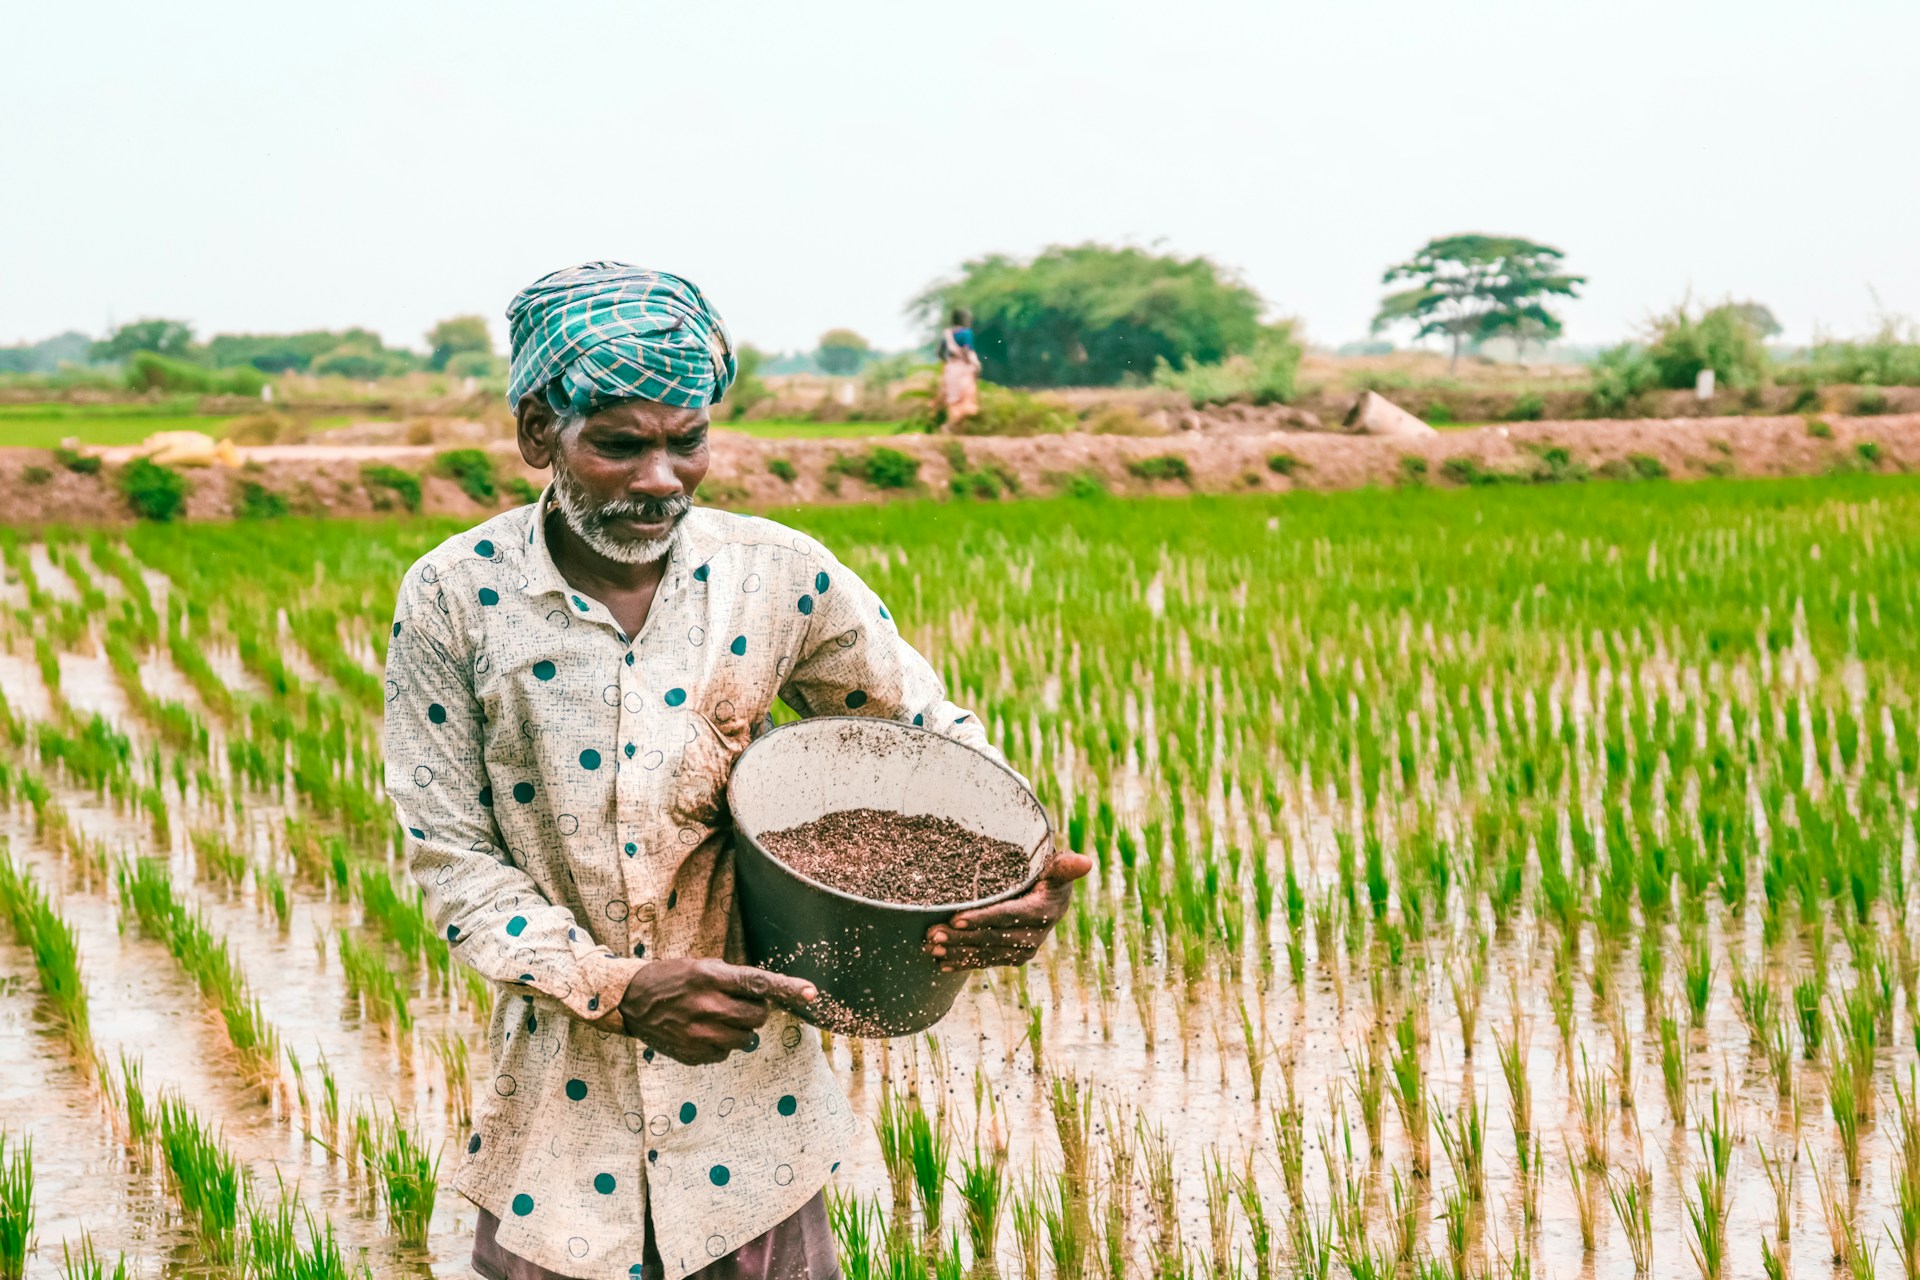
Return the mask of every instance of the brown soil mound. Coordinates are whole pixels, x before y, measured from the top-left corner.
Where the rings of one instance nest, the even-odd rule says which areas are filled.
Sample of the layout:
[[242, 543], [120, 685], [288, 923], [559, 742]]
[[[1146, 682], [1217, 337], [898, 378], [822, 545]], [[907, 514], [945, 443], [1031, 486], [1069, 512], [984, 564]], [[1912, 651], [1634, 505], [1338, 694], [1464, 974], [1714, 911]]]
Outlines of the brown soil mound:
[[[1920, 413], [1811, 419], [1799, 416], [1557, 421], [1447, 430], [1413, 440], [1277, 431], [1254, 434], [1186, 432], [1160, 438], [1077, 433], [1024, 438], [903, 436], [861, 440], [764, 440], [716, 430], [702, 501], [721, 507], [762, 510], [804, 503], [869, 502], [908, 498], [1044, 496], [1096, 487], [1120, 494], [1328, 490], [1400, 484], [1417, 475], [1437, 487], [1457, 482], [1463, 471], [1446, 465], [1458, 459], [1488, 473], [1523, 474], [1549, 450], [1564, 450], [1568, 466], [1597, 475], [1643, 473], [1650, 458], [1676, 479], [1821, 474], [1836, 470], [1920, 471]], [[249, 483], [281, 494], [298, 514], [356, 516], [394, 509], [391, 493], [365, 483], [362, 464], [382, 463], [421, 473], [437, 451], [431, 447], [305, 445], [241, 449], [242, 467], [190, 470], [189, 520], [232, 517]], [[66, 471], [47, 450], [0, 448], [0, 522], [19, 525], [127, 520], [132, 517], [113, 481], [120, 451], [107, 451], [104, 472], [85, 476]], [[861, 462], [875, 447], [899, 450], [919, 464], [915, 482], [904, 490], [873, 487]], [[424, 478], [422, 510], [480, 518], [489, 512], [443, 478]], [[509, 446], [493, 452], [501, 475], [544, 484], [546, 473], [528, 470]]]
[[798, 827], [762, 834], [758, 842], [787, 866], [820, 883], [871, 900], [918, 906], [934, 906], [974, 901], [1017, 886], [1028, 876], [1028, 853], [1017, 845], [983, 836], [947, 819], [870, 809], [835, 811]]

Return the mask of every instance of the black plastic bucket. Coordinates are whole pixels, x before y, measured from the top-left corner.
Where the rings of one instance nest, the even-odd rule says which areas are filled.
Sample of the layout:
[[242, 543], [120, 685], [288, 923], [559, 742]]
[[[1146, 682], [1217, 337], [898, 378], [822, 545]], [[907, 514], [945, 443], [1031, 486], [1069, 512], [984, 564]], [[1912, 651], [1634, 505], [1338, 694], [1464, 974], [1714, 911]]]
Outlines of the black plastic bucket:
[[[727, 792], [735, 833], [736, 891], [749, 963], [814, 983], [822, 997], [800, 1015], [829, 1031], [863, 1037], [903, 1036], [925, 1030], [945, 1015], [968, 977], [965, 972], [942, 973], [924, 947], [928, 929], [960, 912], [1020, 896], [1037, 881], [1052, 848], [1051, 820], [1028, 786], [1006, 766], [959, 742], [900, 722], [867, 717], [821, 717], [790, 723], [751, 743], [735, 764]], [[1031, 849], [1029, 875], [1021, 884], [985, 899], [933, 906], [904, 905], [867, 899], [821, 884], [784, 865], [758, 842], [759, 833], [789, 829], [831, 812], [867, 808], [946, 818], [978, 833]]]

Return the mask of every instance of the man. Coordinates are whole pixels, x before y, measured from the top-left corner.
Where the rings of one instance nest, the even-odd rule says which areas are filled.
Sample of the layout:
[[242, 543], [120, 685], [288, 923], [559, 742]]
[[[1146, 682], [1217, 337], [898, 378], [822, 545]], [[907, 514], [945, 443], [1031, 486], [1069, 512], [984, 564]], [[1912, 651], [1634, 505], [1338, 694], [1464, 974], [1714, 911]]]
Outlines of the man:
[[[453, 1185], [481, 1209], [473, 1265], [486, 1277], [837, 1277], [822, 1190], [856, 1126], [817, 1039], [791, 1012], [816, 998], [809, 985], [741, 965], [723, 792], [733, 763], [779, 698], [801, 712], [898, 717], [990, 751], [977, 720], [953, 704], [872, 591], [814, 540], [774, 523], [690, 506], [708, 464], [708, 412], [736, 371], [725, 327], [690, 282], [614, 263], [591, 263], [542, 278], [512, 302], [510, 392], [523, 459], [554, 474], [541, 499], [450, 539], [411, 567], [400, 589], [387, 664], [386, 784], [408, 837], [408, 865], [456, 956], [492, 981], [498, 993], [488, 1032], [493, 1074], [480, 1084], [475, 1128]], [[929, 930], [928, 953], [951, 969], [1024, 963], [1064, 911], [1088, 860], [1063, 852], [1028, 896]]]

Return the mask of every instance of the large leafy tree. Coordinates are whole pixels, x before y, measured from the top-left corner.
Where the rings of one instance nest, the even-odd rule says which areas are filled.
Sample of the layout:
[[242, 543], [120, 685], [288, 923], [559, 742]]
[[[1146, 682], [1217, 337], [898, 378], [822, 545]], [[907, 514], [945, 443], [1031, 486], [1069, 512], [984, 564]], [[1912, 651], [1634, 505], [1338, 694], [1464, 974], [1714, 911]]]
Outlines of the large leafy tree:
[[183, 321], [155, 318], [147, 318], [120, 326], [107, 339], [93, 344], [92, 357], [98, 361], [123, 361], [140, 352], [151, 352], [173, 359], [191, 359], [196, 355], [191, 324]]
[[1409, 260], [1387, 269], [1382, 284], [1407, 283], [1411, 286], [1385, 296], [1372, 324], [1375, 333], [1396, 324], [1412, 324], [1417, 338], [1440, 336], [1448, 339], [1455, 364], [1463, 346], [1505, 336], [1519, 343], [1548, 340], [1562, 333], [1562, 323], [1546, 304], [1557, 297], [1575, 298], [1587, 278], [1562, 271], [1563, 253], [1559, 249], [1518, 237], [1465, 234], [1432, 239]]
[[492, 353], [491, 336], [485, 319], [477, 315], [464, 315], [442, 320], [426, 333], [426, 338], [430, 348], [429, 369], [442, 372], [457, 356], [474, 353], [484, 356]]
[[947, 311], [956, 306], [971, 310], [975, 343], [987, 379], [1010, 386], [1114, 385], [1129, 375], [1150, 378], [1160, 359], [1173, 366], [1214, 362], [1252, 348], [1260, 334], [1261, 299], [1249, 287], [1205, 257], [1184, 258], [1136, 249], [1084, 244], [1050, 248], [1028, 263], [997, 255], [967, 262], [959, 279], [934, 285], [913, 302], [913, 310], [933, 329], [944, 324]]
[[844, 376], [859, 372], [871, 353], [870, 345], [864, 337], [851, 329], [837, 328], [821, 334], [814, 357], [821, 370], [829, 375]]

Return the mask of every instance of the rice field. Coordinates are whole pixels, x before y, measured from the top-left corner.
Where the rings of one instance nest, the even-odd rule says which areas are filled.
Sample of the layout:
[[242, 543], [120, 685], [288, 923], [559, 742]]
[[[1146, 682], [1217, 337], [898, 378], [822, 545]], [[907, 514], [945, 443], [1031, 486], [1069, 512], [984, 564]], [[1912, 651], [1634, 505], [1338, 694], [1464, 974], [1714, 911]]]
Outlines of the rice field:
[[[1201, 1278], [1920, 1276], [1920, 913], [1913, 908], [1920, 754], [1920, 483], [1856, 476], [1784, 482], [819, 509], [786, 513], [861, 571], [1097, 867], [1037, 963], [979, 977], [932, 1036], [828, 1046], [868, 1129], [830, 1201], [848, 1277]], [[394, 588], [406, 564], [456, 526], [425, 521], [167, 526], [0, 535], [0, 1277], [466, 1275], [474, 1210], [438, 1186], [464, 1152], [492, 989], [451, 962], [402, 867], [379, 781], [381, 673]]]

